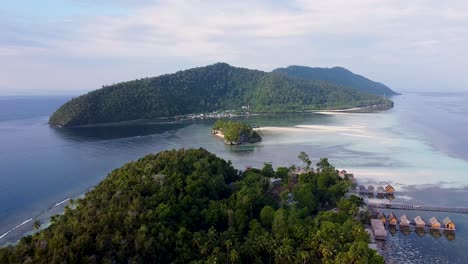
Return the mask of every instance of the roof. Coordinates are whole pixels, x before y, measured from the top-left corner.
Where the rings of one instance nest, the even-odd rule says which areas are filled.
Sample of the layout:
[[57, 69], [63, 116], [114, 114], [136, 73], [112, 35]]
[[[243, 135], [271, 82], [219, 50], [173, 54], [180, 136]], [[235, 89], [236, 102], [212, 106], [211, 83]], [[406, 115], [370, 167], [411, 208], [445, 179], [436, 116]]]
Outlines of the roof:
[[443, 221], [444, 224], [446, 225], [453, 222], [451, 220], [449, 217], [446, 217]]
[[383, 190], [385, 189], [381, 186], [379, 186], [378, 185], [377, 190]]
[[396, 217], [391, 211], [387, 216], [388, 219], [391, 219], [396, 218]]
[[404, 224], [409, 224], [410, 222], [406, 215], [402, 215], [400, 219], [400, 222]]
[[371, 190], [372, 189], [373, 191], [374, 187], [374, 186], [371, 185], [367, 187], [369, 188], [367, 189]]
[[439, 223], [440, 224], [438, 220], [436, 219], [438, 218], [433, 217], [432, 218], [431, 217], [429, 221], [431, 224], [435, 224]]
[[339, 172], [345, 174], [348, 172], [346, 170], [342, 170], [342, 171]]
[[395, 190], [394, 187], [389, 184], [389, 185], [386, 186], [385, 189], [387, 192], [390, 191], [394, 191]]
[[420, 216], [418, 216], [414, 218], [415, 223], [418, 224], [425, 224], [425, 223]]
[[361, 186], [360, 184], [359, 189], [366, 189], [366, 187], [362, 185]]
[[378, 216], [379, 218], [383, 217], [386, 218], [385, 214], [383, 212], [379, 212]]

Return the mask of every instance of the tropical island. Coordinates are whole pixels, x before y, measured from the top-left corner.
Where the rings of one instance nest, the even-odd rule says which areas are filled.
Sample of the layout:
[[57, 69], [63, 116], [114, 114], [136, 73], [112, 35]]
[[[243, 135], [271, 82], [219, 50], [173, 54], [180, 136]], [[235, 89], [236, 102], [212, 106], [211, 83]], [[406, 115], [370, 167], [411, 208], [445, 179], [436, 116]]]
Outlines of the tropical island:
[[183, 149], [160, 152], [154, 155], [149, 155], [116, 169], [82, 199], [71, 201], [72, 205], [66, 208], [64, 214], [54, 216], [50, 225], [34, 235], [26, 236], [16, 245], [0, 249], [0, 263], [299, 263], [384, 263], [383, 258], [368, 246], [370, 239], [357, 217], [363, 199], [352, 195], [347, 199], [344, 195], [351, 184], [348, 180], [340, 177], [334, 167], [325, 158], [318, 161], [316, 170], [310, 169], [311, 162], [305, 154], [301, 153], [300, 158], [306, 162], [309, 169], [300, 173], [292, 168], [282, 167], [275, 169], [267, 162], [262, 169], [248, 169], [239, 172], [228, 162], [203, 149]]
[[393, 102], [380, 94], [380, 90], [372, 90], [362, 85], [373, 82], [367, 79], [360, 82], [349, 82], [330, 79], [307, 79], [276, 72], [266, 72], [231, 66], [225, 63], [217, 63], [204, 67], [200, 67], [163, 75], [157, 77], [147, 78], [110, 85], [75, 98], [61, 106], [49, 119], [50, 124], [62, 126], [78, 126], [131, 121], [143, 119], [164, 118], [201, 113], [210, 113], [214, 111], [227, 109], [240, 110], [248, 106], [250, 112], [260, 113], [269, 112], [291, 112], [313, 110], [341, 109], [379, 105], [383, 110], [393, 107]]
[[225, 144], [230, 145], [237, 145], [247, 143], [253, 143], [261, 141], [262, 139], [261, 135], [256, 131], [249, 125], [243, 122], [235, 121], [221, 119], [216, 121], [212, 128], [211, 133], [216, 136], [220, 137], [224, 139]]

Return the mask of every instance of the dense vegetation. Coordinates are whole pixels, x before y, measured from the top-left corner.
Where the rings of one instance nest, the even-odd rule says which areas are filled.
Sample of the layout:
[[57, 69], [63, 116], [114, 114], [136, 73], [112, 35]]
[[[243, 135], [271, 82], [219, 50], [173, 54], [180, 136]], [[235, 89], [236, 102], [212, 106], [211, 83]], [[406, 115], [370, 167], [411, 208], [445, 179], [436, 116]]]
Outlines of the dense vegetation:
[[62, 106], [51, 116], [49, 123], [58, 125], [72, 126], [143, 119], [175, 116], [193, 113], [205, 113], [217, 110], [238, 109], [245, 105], [249, 105], [251, 111], [261, 112], [268, 111], [280, 112], [315, 109], [345, 108], [392, 102], [379, 96], [362, 93], [354, 89], [340, 87], [324, 82], [315, 82], [286, 77], [276, 74], [242, 68], [236, 68], [224, 63], [218, 63], [210, 66], [191, 69], [161, 76], [120, 83], [105, 87], [73, 99]]
[[212, 128], [212, 133], [217, 133], [221, 132], [223, 134], [224, 138], [226, 144], [233, 144], [252, 143], [257, 142], [262, 140], [262, 139], [259, 133], [253, 130], [251, 126], [243, 122], [227, 120], [220, 119], [216, 121]]
[[[83, 199], [77, 200], [75, 209], [67, 208], [64, 215], [54, 217], [51, 225], [37, 234], [23, 238], [18, 245], [0, 249], [0, 263], [299, 263], [383, 263], [383, 259], [368, 247], [369, 237], [363, 228], [354, 218], [360, 198], [344, 199], [343, 195], [348, 185], [347, 181], [338, 177], [334, 168], [324, 159], [317, 165], [321, 167], [321, 173], [308, 172], [294, 179], [288, 175], [289, 168], [278, 168], [275, 172], [269, 163], [262, 170], [250, 169], [242, 173], [235, 170], [229, 163], [202, 149], [164, 151], [127, 164], [113, 172]], [[282, 177], [286, 186], [279, 197], [271, 193], [270, 177]], [[337, 205], [339, 209], [338, 213], [320, 210]]]
[[303, 79], [303, 80], [318, 81], [324, 81], [341, 86], [354, 88], [362, 92], [383, 96], [383, 95], [390, 96], [398, 94], [385, 85], [384, 84], [372, 81], [360, 75], [355, 74], [348, 70], [342, 67], [324, 68], [315, 68], [303, 66], [288, 66], [290, 67], [276, 69], [272, 72], [285, 76]]

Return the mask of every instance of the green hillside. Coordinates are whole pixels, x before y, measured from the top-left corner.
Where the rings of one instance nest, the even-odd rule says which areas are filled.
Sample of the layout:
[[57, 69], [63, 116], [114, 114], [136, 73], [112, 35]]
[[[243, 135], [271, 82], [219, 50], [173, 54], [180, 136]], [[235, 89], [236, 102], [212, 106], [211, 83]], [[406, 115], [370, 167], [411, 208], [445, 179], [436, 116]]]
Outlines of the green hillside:
[[[0, 263], [207, 263], [383, 263], [382, 257], [368, 247], [369, 236], [360, 223], [355, 220], [362, 199], [355, 196], [344, 198], [344, 193], [349, 185], [348, 181], [340, 178], [334, 168], [326, 162], [320, 162], [321, 172], [302, 174], [292, 182], [291, 190], [288, 189], [288, 168], [278, 168], [275, 172], [269, 163], [262, 169], [250, 169], [242, 173], [235, 170], [229, 163], [202, 149], [163, 151], [155, 155], [149, 155], [115, 170], [82, 199], [75, 201], [76, 209], [66, 208], [64, 215], [55, 216], [50, 226], [32, 236], [24, 237], [17, 245], [0, 249]], [[283, 178], [283, 186], [271, 186], [270, 177]], [[331, 208], [336, 205], [340, 212], [324, 211], [320, 208]], [[273, 188], [283, 188], [281, 195], [274, 194]]]
[[59, 108], [50, 118], [50, 123], [65, 126], [74, 126], [143, 119], [165, 117], [227, 109], [239, 109], [244, 105], [250, 105], [250, 111], [259, 112], [281, 112], [303, 110], [342, 108], [380, 104], [393, 105], [390, 101], [374, 95], [365, 94], [353, 89], [339, 87], [325, 82], [314, 82], [285, 77], [280, 75], [242, 68], [233, 67], [224, 63], [218, 63], [213, 65], [181, 71], [172, 74], [120, 83], [105, 87], [73, 99]]
[[382, 96], [384, 95], [388, 96], [397, 95], [398, 93], [381, 83], [375, 82], [360, 75], [355, 74], [348, 70], [342, 67], [324, 68], [315, 68], [303, 66], [290, 66], [285, 68], [280, 68], [273, 70], [273, 72], [284, 76], [297, 78], [305, 80], [316, 81], [325, 81], [340, 86], [354, 88], [362, 92], [364, 92]]

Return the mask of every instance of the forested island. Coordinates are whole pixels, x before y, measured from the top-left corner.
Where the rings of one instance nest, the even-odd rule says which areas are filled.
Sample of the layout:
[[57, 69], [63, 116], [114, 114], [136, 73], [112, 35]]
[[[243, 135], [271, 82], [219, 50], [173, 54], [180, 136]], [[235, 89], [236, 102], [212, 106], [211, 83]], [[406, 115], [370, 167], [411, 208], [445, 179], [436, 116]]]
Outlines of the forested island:
[[60, 107], [50, 118], [49, 123], [54, 125], [67, 126], [77, 126], [137, 120], [142, 119], [161, 118], [200, 113], [208, 113], [219, 110], [239, 110], [248, 105], [251, 112], [287, 112], [311, 110], [338, 109], [378, 105], [388, 108], [393, 107], [393, 102], [381, 96], [363, 92], [356, 88], [348, 87], [328, 81], [316, 80], [306, 80], [275, 73], [240, 68], [231, 66], [225, 63], [218, 63], [211, 65], [177, 72], [173, 74], [169, 74], [110, 85], [75, 98]]
[[216, 136], [223, 137], [225, 144], [232, 145], [237, 145], [247, 143], [253, 143], [261, 141], [262, 139], [261, 135], [256, 131], [249, 125], [243, 122], [221, 119], [216, 121], [212, 128], [211, 133]]
[[[350, 183], [339, 177], [334, 167], [324, 158], [316, 166], [321, 170], [310, 170], [299, 175], [293, 168], [280, 167], [275, 170], [267, 162], [262, 169], [237, 170], [228, 162], [203, 149], [182, 149], [161, 152], [154, 155], [149, 155], [115, 170], [83, 198], [72, 202], [73, 209], [66, 207], [64, 214], [53, 217], [51, 225], [38, 233], [23, 238], [17, 245], [0, 249], [0, 263], [383, 263], [383, 258], [367, 246], [370, 238], [356, 218], [362, 199], [355, 196], [343, 197]], [[301, 153], [300, 157], [310, 166], [311, 162]], [[339, 210], [328, 210], [335, 207]]]
[[340, 86], [353, 88], [363, 92], [383, 96], [388, 96], [399, 95], [397, 93], [382, 83], [372, 81], [360, 75], [355, 74], [348, 70], [342, 67], [324, 68], [317, 68], [293, 65], [285, 68], [278, 68], [272, 71], [281, 75], [307, 80], [317, 81], [318, 80], [333, 83]]

